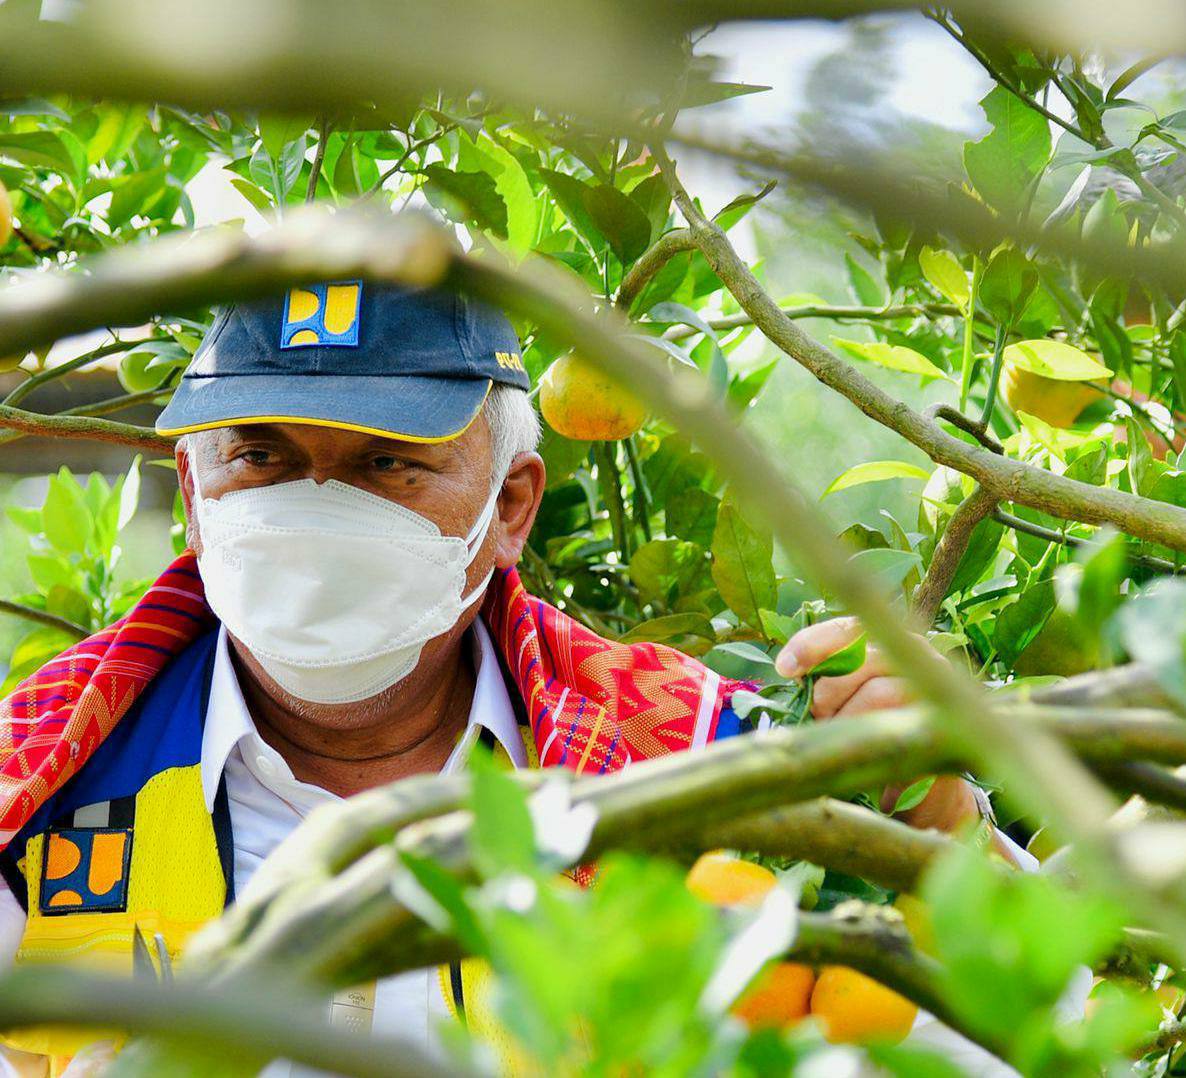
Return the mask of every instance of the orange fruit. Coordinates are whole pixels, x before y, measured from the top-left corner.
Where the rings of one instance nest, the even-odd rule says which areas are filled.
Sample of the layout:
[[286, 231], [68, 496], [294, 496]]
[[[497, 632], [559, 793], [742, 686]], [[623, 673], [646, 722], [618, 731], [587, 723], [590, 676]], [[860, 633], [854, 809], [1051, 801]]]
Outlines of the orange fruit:
[[702, 855], [691, 868], [686, 878], [687, 887], [697, 897], [713, 905], [726, 906], [738, 904], [758, 905], [777, 884], [777, 877], [768, 869], [756, 863], [745, 861], [725, 851], [711, 851]]
[[539, 405], [544, 418], [557, 433], [574, 440], [616, 440], [626, 438], [640, 429], [647, 415], [645, 406], [619, 382], [573, 352], [554, 360], [540, 380]]
[[7, 189], [0, 181], [0, 247], [7, 243], [13, 233], [13, 212], [11, 198]]
[[826, 965], [820, 973], [811, 996], [811, 1013], [819, 1020], [825, 1036], [831, 1043], [862, 1043], [872, 1041], [896, 1043], [905, 1038], [912, 1028], [918, 1009], [915, 1004], [870, 978], [847, 967]]
[[795, 963], [780, 961], [770, 966], [759, 975], [752, 987], [743, 994], [730, 1010], [750, 1029], [767, 1028], [787, 1028], [808, 1015], [815, 976], [810, 967]]
[[1052, 379], [1007, 363], [1001, 374], [1001, 390], [1004, 398], [1015, 412], [1023, 412], [1037, 417], [1053, 427], [1066, 428], [1072, 426], [1084, 409], [1102, 396], [1100, 391], [1083, 382]]

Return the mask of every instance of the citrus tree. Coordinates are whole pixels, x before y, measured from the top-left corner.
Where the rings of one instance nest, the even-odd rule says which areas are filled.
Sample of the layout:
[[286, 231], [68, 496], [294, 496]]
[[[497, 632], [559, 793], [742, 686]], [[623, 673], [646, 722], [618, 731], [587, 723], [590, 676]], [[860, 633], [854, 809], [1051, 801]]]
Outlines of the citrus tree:
[[[1186, 546], [1186, 349], [1180, 94], [1139, 94], [1151, 62], [1104, 63], [1091, 24], [1032, 30], [1009, 4], [988, 24], [972, 5], [926, 11], [992, 76], [982, 136], [963, 145], [959, 172], [920, 172], [919, 161], [842, 143], [823, 156], [715, 128], [702, 107], [763, 88], [717, 79], [699, 28], [736, 11], [649, 6], [587, 25], [582, 49], [617, 49], [615, 78], [579, 59], [559, 12], [509, 4], [504, 15], [524, 44], [571, 60], [570, 78], [491, 65], [484, 35], [506, 35], [477, 9], [445, 29], [419, 4], [410, 36], [381, 12], [329, 33], [303, 9], [304, 53], [264, 35], [213, 82], [199, 73], [242, 28], [216, 14], [185, 15], [193, 53], [182, 76], [160, 42], [147, 54], [113, 2], [59, 26], [5, 11], [0, 78], [0, 256], [15, 286], [0, 296], [0, 349], [12, 386], [0, 407], [0, 443], [35, 435], [114, 442], [168, 466], [169, 441], [111, 415], [167, 398], [211, 320], [212, 305], [328, 276], [447, 284], [501, 304], [514, 318], [544, 424], [548, 490], [521, 568], [528, 588], [614, 640], [667, 642], [750, 684], [733, 707], [754, 733], [617, 779], [511, 777], [479, 763], [469, 778], [413, 780], [347, 806], [279, 852], [249, 896], [199, 940], [172, 992], [21, 971], [0, 995], [0, 1021], [73, 1020], [167, 1036], [124, 1053], [122, 1072], [208, 1066], [235, 1042], [245, 1068], [266, 1057], [296, 1004], [260, 1001], [250, 978], [266, 968], [338, 986], [467, 953], [487, 961], [496, 1032], [474, 1024], [455, 1045], [457, 1067], [487, 1068], [498, 1043], [524, 1071], [788, 1073], [871, 1062], [898, 1074], [962, 1072], [904, 1037], [920, 1006], [1026, 1074], [1177, 1073], [1186, 914], [1180, 866], [1186, 793], [1186, 593], [1177, 578]], [[9, 661], [5, 692], [67, 645], [123, 614], [144, 583], [116, 583], [121, 532], [136, 510], [139, 462], [119, 481], [56, 474], [39, 510], [15, 509], [34, 590], [0, 605], [30, 625]], [[855, 460], [827, 487], [823, 514], [749, 433], [745, 417], [779, 363], [796, 363], [904, 441], [901, 459]], [[840, 199], [853, 221], [844, 304], [772, 294], [729, 237], [749, 213], [785, 198]], [[772, 657], [799, 627], [851, 613], [919, 696], [919, 707], [815, 726], [809, 709], [815, 679], [853, 671], [866, 657], [866, 638], [798, 678], [779, 677]], [[949, 838], [902, 823], [939, 773], [967, 769], [994, 795], [999, 821], [1049, 863], [1041, 874], [1008, 873], [984, 852], [986, 834]], [[404, 1044], [355, 1042], [321, 1029], [283, 1045], [291, 1057], [361, 1075], [433, 1068]], [[197, 230], [188, 189], [211, 167], [276, 227], [253, 238], [232, 224]], [[43, 389], [97, 363], [118, 363], [121, 396], [49, 415], [37, 407]], [[751, 190], [721, 207], [685, 188], [679, 162], [696, 152], [741, 163]], [[908, 484], [912, 513], [870, 524], [836, 517], [837, 493], [871, 483]], [[1060, 1003], [1087, 967], [1100, 973], [1088, 1022], [1060, 1022]], [[90, 352], [47, 366], [52, 341], [95, 326], [120, 327]], [[598, 861], [598, 885], [586, 892], [554, 882], [557, 872]], [[742, 344], [761, 334], [769, 344], [756, 363]]]

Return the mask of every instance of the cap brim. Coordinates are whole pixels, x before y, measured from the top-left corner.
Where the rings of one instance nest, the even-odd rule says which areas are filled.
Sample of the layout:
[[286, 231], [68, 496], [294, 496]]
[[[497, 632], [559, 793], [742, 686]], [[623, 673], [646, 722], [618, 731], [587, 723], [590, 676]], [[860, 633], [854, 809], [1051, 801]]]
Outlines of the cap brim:
[[155, 423], [161, 435], [177, 436], [202, 430], [253, 423], [292, 423], [316, 425], [423, 443], [440, 442], [458, 437], [474, 422], [493, 384], [489, 379], [455, 378], [432, 376], [222, 375], [183, 378], [172, 398]]

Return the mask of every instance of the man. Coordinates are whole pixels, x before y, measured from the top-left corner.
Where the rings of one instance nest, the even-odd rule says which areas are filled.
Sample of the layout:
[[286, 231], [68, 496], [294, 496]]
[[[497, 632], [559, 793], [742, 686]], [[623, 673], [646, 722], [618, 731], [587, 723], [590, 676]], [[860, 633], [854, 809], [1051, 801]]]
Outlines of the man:
[[[266, 856], [315, 806], [411, 775], [452, 769], [479, 732], [512, 766], [564, 766], [585, 774], [615, 770], [641, 758], [704, 745], [738, 726], [727, 705], [735, 685], [667, 647], [606, 642], [524, 591], [514, 570], [545, 491], [538, 427], [514, 331], [501, 315], [450, 293], [403, 290], [351, 282], [312, 285], [267, 302], [232, 307], [219, 317], [158, 423], [160, 432], [180, 436], [176, 459], [193, 549], [167, 570], [127, 618], [56, 659], [0, 705], [0, 834], [6, 842], [0, 910], [7, 958], [20, 962], [74, 958], [128, 967], [136, 929], [177, 956], [190, 934], [221, 911]], [[436, 1020], [465, 999], [463, 979], [418, 972], [335, 998], [334, 1020], [430, 1041]], [[904, 702], [904, 690], [874, 653], [861, 671], [817, 684], [817, 713], [837, 717]], [[982, 813], [973, 789], [949, 777], [907, 816], [913, 823], [952, 831]], [[792, 640], [778, 661], [786, 674], [804, 670], [851, 639], [855, 625], [839, 621], [809, 628]], [[40, 1057], [69, 1057], [82, 1043], [59, 1031], [36, 1031], [12, 1042]], [[31, 1074], [45, 1071], [42, 1061], [13, 1055]]]

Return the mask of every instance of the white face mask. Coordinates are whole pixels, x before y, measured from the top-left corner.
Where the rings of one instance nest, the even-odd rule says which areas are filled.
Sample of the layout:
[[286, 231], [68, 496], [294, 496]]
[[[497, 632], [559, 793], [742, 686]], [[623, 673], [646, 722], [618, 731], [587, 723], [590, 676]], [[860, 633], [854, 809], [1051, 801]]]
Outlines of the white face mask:
[[424, 643], [454, 627], [463, 612], [484, 593], [494, 569], [466, 596], [466, 572], [487, 534], [500, 492], [496, 487], [467, 538], [444, 536], [433, 522], [403, 506], [333, 479], [321, 485], [310, 479], [230, 492], [216, 500], [203, 498], [193, 471], [195, 508], [202, 544], [199, 568], [211, 609], [281, 687], [300, 700], [325, 704], [348, 703], [369, 698], [400, 681], [417, 666]]

